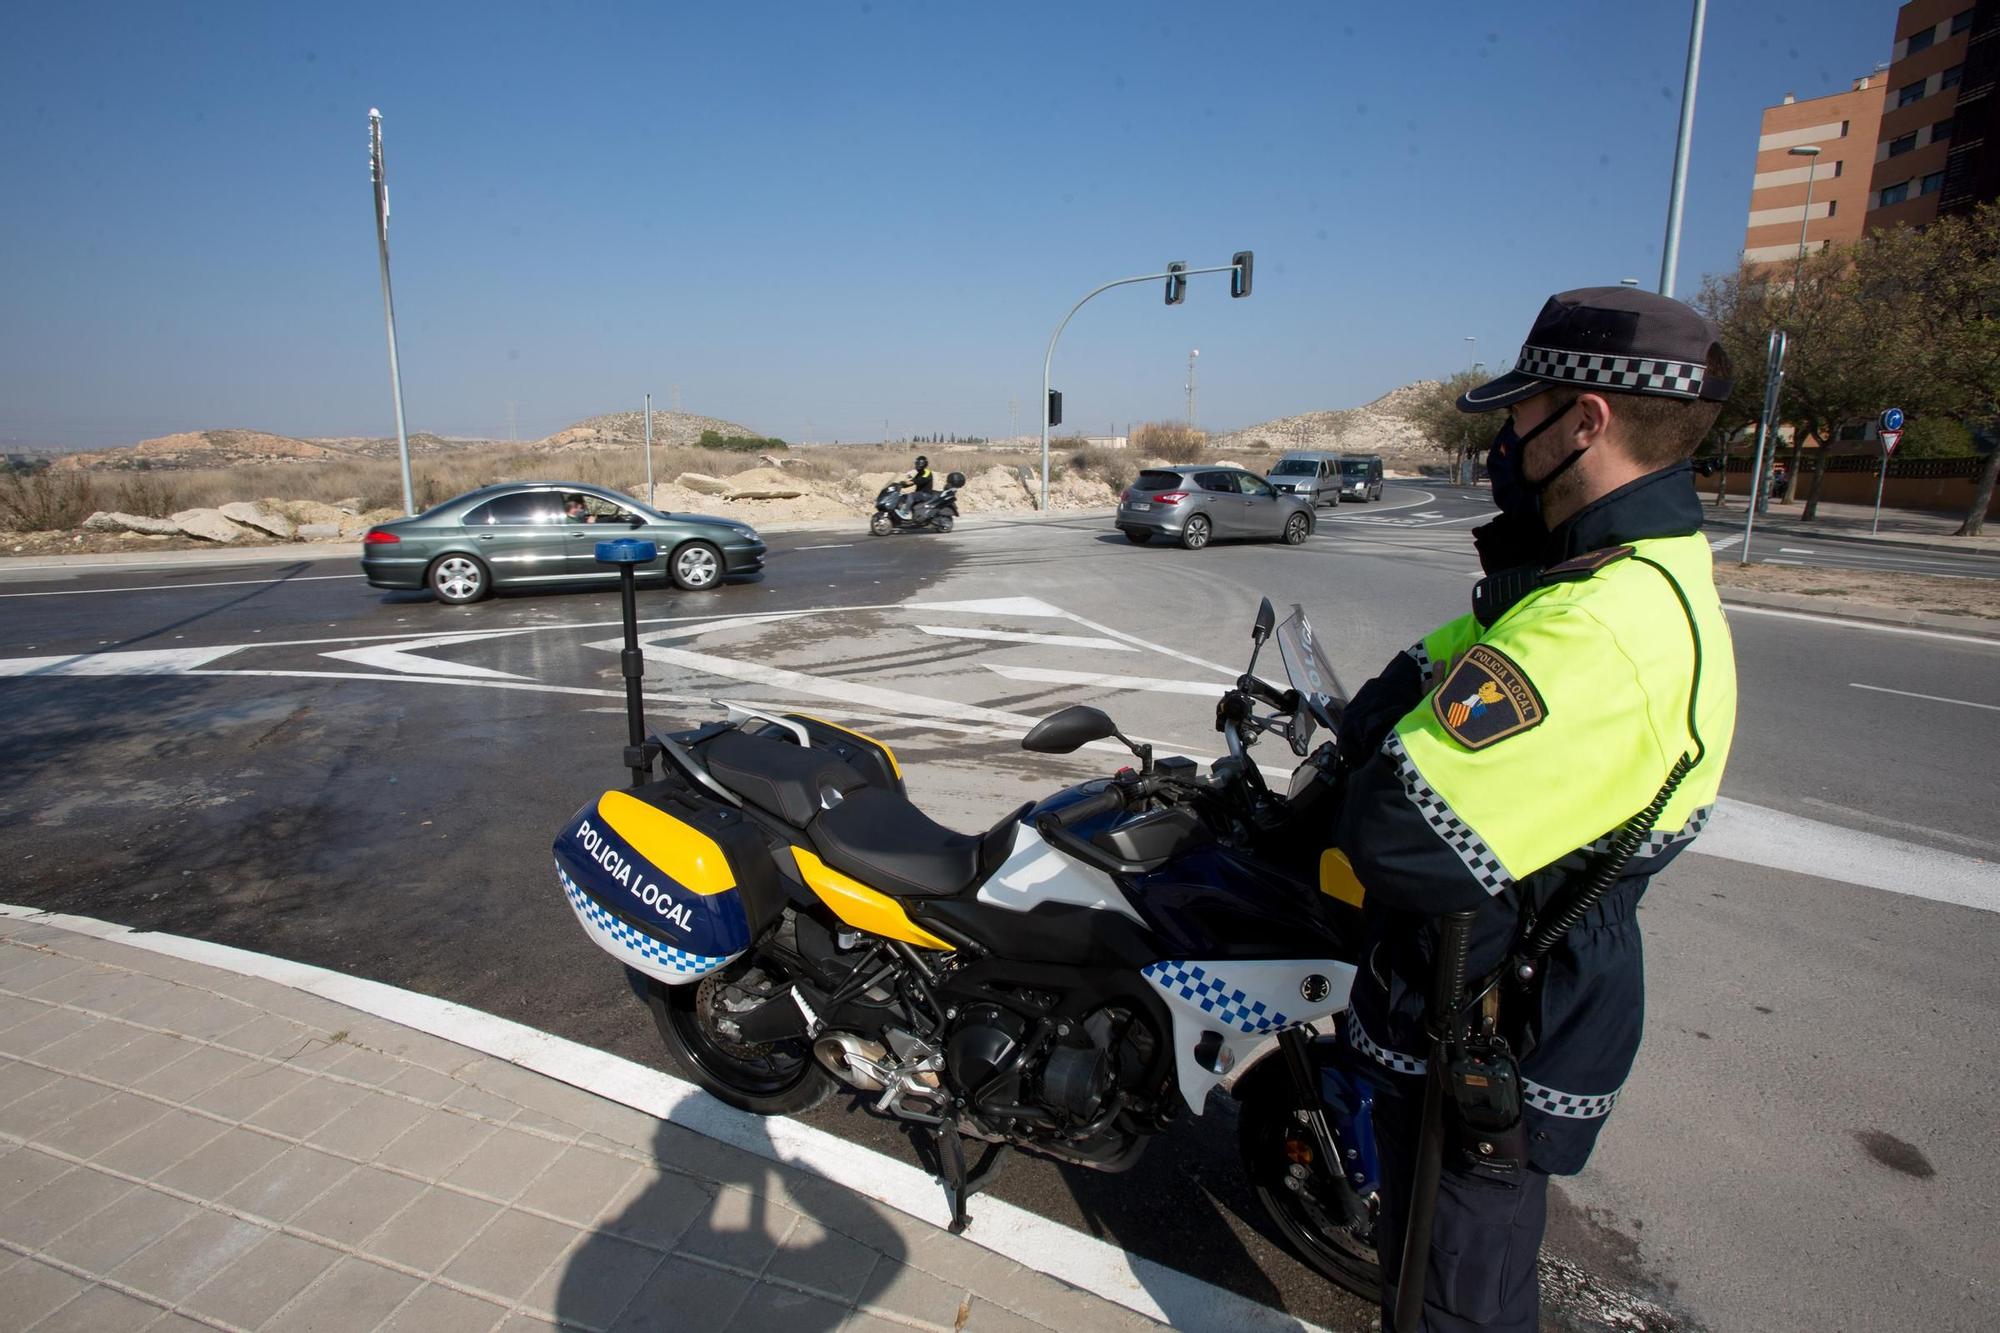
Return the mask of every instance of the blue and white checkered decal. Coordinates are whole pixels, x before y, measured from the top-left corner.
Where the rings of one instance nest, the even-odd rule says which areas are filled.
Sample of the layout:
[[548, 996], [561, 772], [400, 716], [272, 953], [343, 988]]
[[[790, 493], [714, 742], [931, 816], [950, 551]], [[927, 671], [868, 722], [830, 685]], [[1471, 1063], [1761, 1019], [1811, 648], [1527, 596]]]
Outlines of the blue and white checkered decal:
[[1142, 975], [1168, 993], [1188, 1001], [1225, 1023], [1246, 1034], [1259, 1034], [1289, 1025], [1291, 1020], [1262, 1001], [1252, 999], [1242, 990], [1198, 963], [1172, 960], [1154, 963], [1142, 969]]
[[690, 953], [667, 944], [621, 921], [585, 894], [558, 861], [556, 868], [570, 904], [594, 940], [620, 960], [631, 963], [662, 980], [694, 980], [726, 965], [741, 953], [709, 956]]

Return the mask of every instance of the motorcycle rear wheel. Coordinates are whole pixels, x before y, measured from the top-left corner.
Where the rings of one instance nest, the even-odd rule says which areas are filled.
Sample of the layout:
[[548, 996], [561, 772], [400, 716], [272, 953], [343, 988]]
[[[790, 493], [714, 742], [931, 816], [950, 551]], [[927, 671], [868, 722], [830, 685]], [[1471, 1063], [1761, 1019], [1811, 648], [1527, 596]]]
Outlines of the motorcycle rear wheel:
[[949, 512], [944, 512], [934, 516], [931, 521], [935, 530], [941, 533], [949, 533], [955, 525], [955, 515]]
[[[1292, 1249], [1320, 1274], [1363, 1299], [1379, 1300], [1383, 1277], [1375, 1246], [1372, 1204], [1352, 1190], [1339, 1163], [1323, 1164], [1310, 1128], [1297, 1119], [1299, 1098], [1281, 1061], [1274, 1056], [1265, 1071], [1251, 1071], [1255, 1082], [1243, 1091], [1239, 1114], [1239, 1149], [1246, 1174], [1267, 1214]], [[1309, 1168], [1296, 1189], [1286, 1183], [1295, 1164]]]
[[806, 1040], [750, 1046], [731, 1040], [716, 1029], [712, 1015], [718, 988], [748, 970], [744, 959], [735, 965], [702, 981], [669, 986], [649, 978], [644, 995], [672, 1066], [723, 1102], [745, 1111], [765, 1116], [798, 1114], [822, 1104], [835, 1089], [835, 1079], [816, 1061]]

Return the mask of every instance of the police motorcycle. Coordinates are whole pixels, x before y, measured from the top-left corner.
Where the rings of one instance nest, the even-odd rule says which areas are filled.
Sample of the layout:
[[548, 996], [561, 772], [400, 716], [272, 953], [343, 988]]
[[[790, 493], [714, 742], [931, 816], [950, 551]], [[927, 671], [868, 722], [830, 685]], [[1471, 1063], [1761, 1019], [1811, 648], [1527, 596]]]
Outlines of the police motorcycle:
[[[1137, 763], [1024, 804], [978, 835], [940, 827], [910, 801], [896, 755], [881, 742], [817, 718], [726, 704], [728, 720], [645, 739], [637, 708], [642, 661], [628, 610], [626, 671], [633, 783], [582, 806], [553, 843], [558, 879], [585, 932], [620, 963], [652, 1013], [671, 1064], [723, 1102], [763, 1116], [803, 1113], [843, 1087], [929, 1136], [957, 1233], [967, 1224], [966, 1200], [993, 1178], [1010, 1148], [1113, 1173], [1131, 1167], [1147, 1142], [1233, 1074], [1242, 1162], [1275, 1226], [1322, 1274], [1371, 1299], [1378, 1291], [1370, 1084], [1337, 1063], [1333, 1041], [1312, 1032], [1344, 1008], [1355, 971], [1360, 912], [1321, 889], [1308, 826], [1322, 829], [1339, 781], [1333, 732], [1344, 699], [1302, 611], [1295, 606], [1275, 634], [1291, 687], [1280, 691], [1254, 674], [1275, 617], [1268, 598], [1256, 618], [1250, 667], [1222, 697], [1216, 721], [1229, 749], [1209, 770], [1126, 738], [1102, 710], [1071, 705], [1040, 721], [1021, 742], [1032, 753], [1124, 746]], [[1286, 796], [1271, 791], [1249, 752], [1264, 734], [1279, 736], [1300, 760]]]
[[958, 516], [957, 491], [967, 481], [963, 473], [954, 471], [947, 476], [945, 489], [939, 492], [917, 492], [906, 500], [901, 493], [913, 483], [893, 480], [878, 493], [870, 523], [870, 534], [879, 536], [897, 530], [950, 532]]

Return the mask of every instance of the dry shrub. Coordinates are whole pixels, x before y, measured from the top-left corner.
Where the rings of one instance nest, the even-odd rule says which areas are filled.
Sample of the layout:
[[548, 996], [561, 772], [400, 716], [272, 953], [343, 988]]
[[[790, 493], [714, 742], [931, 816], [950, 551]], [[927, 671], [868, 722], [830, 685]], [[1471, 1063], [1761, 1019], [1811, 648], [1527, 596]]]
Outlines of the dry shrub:
[[86, 473], [44, 468], [33, 472], [9, 471], [0, 487], [0, 523], [19, 531], [47, 531], [72, 528], [78, 525], [97, 508], [94, 486]]
[[1210, 451], [1207, 434], [1183, 423], [1167, 421], [1146, 422], [1132, 430], [1130, 443], [1134, 453], [1141, 457], [1158, 458], [1170, 463], [1191, 463], [1201, 461]]
[[115, 508], [122, 513], [162, 518], [189, 507], [182, 499], [183, 492], [177, 484], [158, 474], [140, 473], [120, 483], [115, 493]]
[[1068, 457], [1069, 468], [1073, 472], [1084, 477], [1096, 479], [1114, 487], [1122, 487], [1130, 480], [1133, 470], [1129, 451], [1087, 445], [1071, 452]]

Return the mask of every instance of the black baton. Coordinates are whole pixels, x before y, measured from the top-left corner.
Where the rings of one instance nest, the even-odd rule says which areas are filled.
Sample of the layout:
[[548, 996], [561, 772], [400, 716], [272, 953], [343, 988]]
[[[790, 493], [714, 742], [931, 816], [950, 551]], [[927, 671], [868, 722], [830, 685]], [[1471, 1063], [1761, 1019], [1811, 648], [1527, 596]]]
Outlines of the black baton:
[[1470, 909], [1443, 916], [1430, 1013], [1431, 1041], [1419, 1138], [1398, 1278], [1394, 1333], [1416, 1333], [1422, 1326], [1426, 1279], [1443, 1159], [1444, 1095], [1451, 1048], [1458, 1041], [1467, 974], [1471, 929], [1476, 913]]

